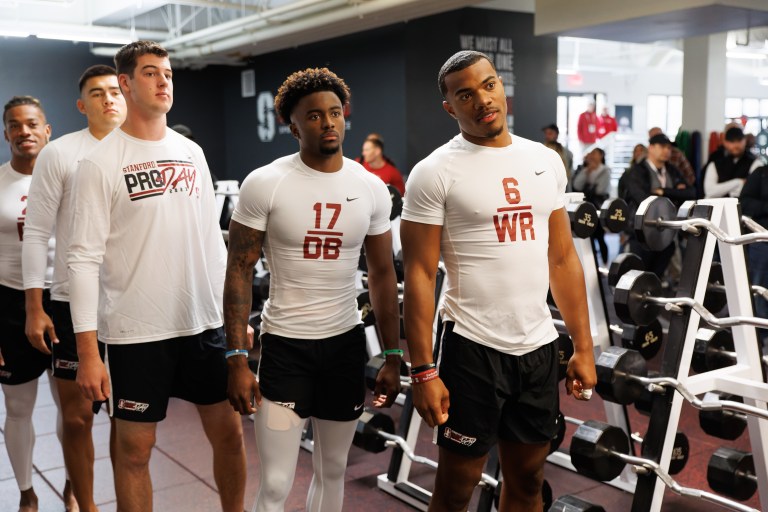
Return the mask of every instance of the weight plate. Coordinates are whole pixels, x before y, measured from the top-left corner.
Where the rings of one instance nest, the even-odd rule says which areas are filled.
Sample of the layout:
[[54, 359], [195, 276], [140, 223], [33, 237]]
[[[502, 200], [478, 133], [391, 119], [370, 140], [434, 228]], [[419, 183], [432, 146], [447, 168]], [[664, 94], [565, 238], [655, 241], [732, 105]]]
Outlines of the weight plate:
[[659, 220], [676, 220], [677, 211], [673, 203], [667, 197], [650, 196], [639, 205], [635, 215], [634, 226], [635, 232], [638, 240], [647, 246], [651, 251], [661, 251], [668, 247], [673, 241], [678, 231], [676, 228], [662, 228], [655, 223]]

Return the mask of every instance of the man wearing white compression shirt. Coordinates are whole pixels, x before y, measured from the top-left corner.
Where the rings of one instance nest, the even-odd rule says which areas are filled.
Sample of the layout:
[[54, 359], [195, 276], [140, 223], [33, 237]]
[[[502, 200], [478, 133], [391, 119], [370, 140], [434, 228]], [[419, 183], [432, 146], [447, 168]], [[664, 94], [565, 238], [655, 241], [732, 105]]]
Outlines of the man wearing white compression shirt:
[[[230, 222], [228, 259], [225, 289], [225, 324], [227, 329], [230, 403], [242, 414], [253, 414], [261, 469], [260, 489], [253, 512], [282, 510], [293, 480], [305, 417], [312, 417], [314, 449], [313, 458], [314, 473], [307, 499], [308, 512], [341, 511], [348, 450], [365, 402], [364, 368], [367, 360], [365, 335], [357, 308], [355, 281], [361, 247], [365, 246], [371, 302], [376, 315], [386, 361], [378, 376], [374, 406], [389, 407], [399, 392], [399, 373], [402, 351], [397, 348], [399, 341], [397, 296], [389, 218], [392, 203], [384, 182], [355, 162], [343, 157], [341, 148], [345, 128], [344, 109], [350, 94], [345, 82], [326, 68], [299, 71], [286, 78], [275, 99], [275, 108], [299, 143], [299, 151], [252, 172], [243, 183], [238, 204]], [[245, 333], [251, 306], [251, 286], [255, 264], [263, 248], [270, 267], [270, 292], [262, 313], [261, 354], [258, 383], [246, 364]]]
[[[63, 450], [65, 463], [80, 512], [91, 512], [97, 510], [93, 497], [93, 478], [94, 448], [91, 432], [93, 421], [92, 403], [83, 396], [75, 381], [78, 363], [76, 344], [69, 307], [69, 287], [66, 264], [66, 256], [71, 228], [73, 178], [79, 162], [98, 142], [125, 120], [125, 101], [120, 90], [114, 68], [102, 64], [86, 68], [79, 81], [80, 96], [76, 107], [87, 119], [87, 128], [63, 136], [49, 143], [40, 154], [37, 160], [29, 194], [23, 251], [23, 269], [27, 316], [26, 323], [27, 336], [34, 347], [46, 354], [53, 352], [53, 373], [59, 394], [63, 418]], [[44, 311], [42, 299], [47, 246], [55, 230], [56, 244], [53, 278], [51, 289], [51, 317]], [[53, 341], [50, 350], [44, 341], [44, 333]]]
[[[437, 76], [446, 112], [458, 121], [461, 133], [415, 166], [407, 183], [401, 229], [405, 274], [404, 318], [412, 364], [414, 406], [429, 426], [438, 428], [439, 461], [430, 510], [442, 512], [465, 510], [492, 446], [497, 443], [504, 484], [501, 491], [500, 510], [541, 511], [542, 468], [557, 427], [558, 404], [556, 332], [545, 300], [549, 286], [574, 341], [575, 352], [568, 365], [567, 390], [577, 398], [588, 399], [596, 380], [583, 275], [564, 208], [566, 173], [559, 155], [539, 144], [508, 133], [505, 90], [491, 61], [481, 52], [462, 51], [449, 58]], [[447, 270], [447, 289], [441, 314], [444, 325], [437, 359], [433, 361], [432, 330], [435, 307], [434, 293], [437, 264], [442, 254]]]
[[[10, 145], [11, 161], [0, 165], [0, 334], [0, 380], [5, 401], [6, 416], [4, 425], [5, 445], [14, 474], [21, 493], [19, 511], [24, 512], [38, 511], [38, 499], [32, 486], [33, 452], [35, 437], [32, 416], [38, 390], [38, 378], [50, 365], [50, 356], [37, 351], [29, 344], [24, 333], [25, 316], [22, 271], [22, 245], [24, 236], [28, 193], [36, 159], [50, 137], [51, 130], [40, 102], [31, 96], [15, 96], [5, 105], [3, 112], [4, 138]], [[46, 244], [43, 250], [43, 288], [50, 287], [53, 245]], [[50, 301], [47, 289], [41, 300], [49, 309]], [[68, 481], [64, 493], [68, 502], [72, 500]]]
[[[124, 512], [152, 511], [152, 485], [148, 467], [158, 421], [164, 419], [171, 395], [195, 403], [213, 452], [213, 471], [224, 512], [242, 512], [244, 498], [245, 460], [240, 419], [226, 402], [226, 364], [221, 309], [226, 252], [215, 212], [214, 194], [208, 166], [199, 145], [166, 128], [166, 115], [173, 101], [173, 78], [167, 51], [154, 42], [138, 41], [121, 47], [115, 57], [118, 80], [127, 105], [126, 123], [106, 136], [81, 162], [75, 175], [73, 226], [68, 256], [71, 309], [79, 359], [77, 383], [88, 400], [109, 400], [110, 415], [115, 419], [115, 485], [118, 509]], [[104, 362], [100, 359], [97, 343], [97, 338], [106, 344]]]

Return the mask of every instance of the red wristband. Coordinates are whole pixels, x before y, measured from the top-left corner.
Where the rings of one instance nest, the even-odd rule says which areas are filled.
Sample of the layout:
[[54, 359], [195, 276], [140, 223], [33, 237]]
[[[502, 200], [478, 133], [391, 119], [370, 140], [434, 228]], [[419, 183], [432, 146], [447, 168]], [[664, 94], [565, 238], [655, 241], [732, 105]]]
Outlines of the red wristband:
[[434, 368], [432, 368], [416, 374], [411, 376], [411, 380], [412, 384], [418, 384], [427, 382], [435, 379], [439, 377], [438, 371]]

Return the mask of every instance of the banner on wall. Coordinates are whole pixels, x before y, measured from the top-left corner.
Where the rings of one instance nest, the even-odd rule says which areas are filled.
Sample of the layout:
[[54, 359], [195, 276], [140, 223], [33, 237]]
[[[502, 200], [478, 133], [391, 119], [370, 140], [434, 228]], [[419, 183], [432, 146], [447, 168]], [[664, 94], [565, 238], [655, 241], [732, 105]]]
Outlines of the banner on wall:
[[506, 97], [507, 109], [507, 121], [510, 132], [514, 132], [514, 113], [513, 106], [515, 79], [514, 70], [514, 50], [511, 38], [496, 37], [490, 36], [466, 34], [460, 34], [460, 48], [463, 50], [473, 50], [482, 52], [488, 56], [496, 69], [503, 84]]

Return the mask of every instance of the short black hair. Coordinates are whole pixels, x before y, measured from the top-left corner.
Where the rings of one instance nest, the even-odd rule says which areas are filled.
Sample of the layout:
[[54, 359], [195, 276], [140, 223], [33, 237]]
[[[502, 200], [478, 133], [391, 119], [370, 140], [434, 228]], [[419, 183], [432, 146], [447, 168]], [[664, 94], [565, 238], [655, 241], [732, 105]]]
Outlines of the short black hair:
[[161, 45], [153, 41], [139, 40], [125, 45], [119, 49], [114, 58], [115, 66], [117, 74], [127, 74], [132, 79], [138, 57], [148, 54], [154, 55], [163, 58], [169, 56], [168, 51], [164, 49]]
[[45, 118], [45, 113], [41, 103], [38, 99], [32, 96], [24, 95], [22, 96], [14, 96], [5, 104], [3, 114], [3, 125], [5, 125], [6, 119], [6, 115], [9, 110], [16, 107], [26, 105], [30, 105], [35, 107], [39, 109]]
[[649, 145], [658, 144], [667, 145], [671, 145], [671, 141], [665, 134], [661, 133], [660, 133], [650, 137], [649, 141]]
[[304, 97], [316, 92], [329, 91], [335, 93], [344, 106], [348, 103], [351, 94], [346, 82], [327, 68], [308, 68], [304, 70], [295, 72], [288, 76], [279, 89], [274, 101], [275, 109], [282, 121], [286, 124], [290, 124], [290, 116], [297, 103]]
[[93, 65], [86, 69], [81, 76], [78, 83], [79, 91], [82, 93], [84, 87], [87, 81], [91, 78], [103, 76], [107, 76], [111, 75], [116, 76], [117, 74], [115, 68], [105, 65]]
[[438, 85], [442, 96], [445, 98], [447, 92], [447, 88], [445, 82], [445, 78], [448, 74], [465, 69], [482, 59], [487, 60], [496, 72], [496, 68], [490, 58], [485, 54], [481, 52], [470, 50], [464, 50], [458, 52], [453, 55], [444, 63], [439, 72], [438, 77]]
[[557, 125], [553, 123], [552, 124], [542, 127], [542, 131], [551, 130], [555, 131], [559, 136], [559, 129]]
[[745, 139], [744, 131], [740, 128], [734, 126], [726, 130], [725, 134], [724, 139], [729, 142], [736, 142]]

